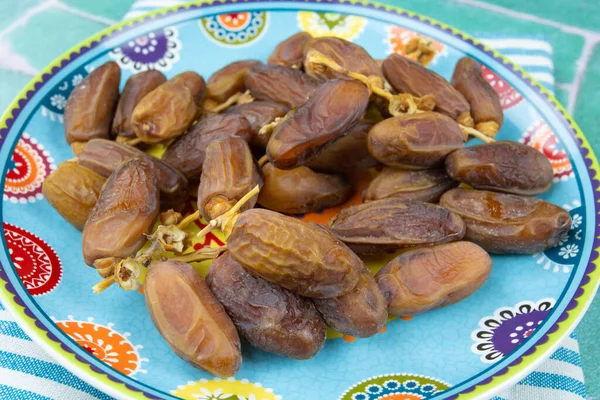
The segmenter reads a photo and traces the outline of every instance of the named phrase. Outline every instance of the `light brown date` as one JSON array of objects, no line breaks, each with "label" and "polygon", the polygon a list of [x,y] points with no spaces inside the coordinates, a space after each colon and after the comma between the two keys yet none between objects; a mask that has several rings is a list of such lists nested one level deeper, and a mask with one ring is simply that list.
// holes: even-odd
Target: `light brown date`
[{"label": "light brown date", "polygon": [[298,107],[305,103],[315,90],[316,90],[320,83],[300,70],[289,67],[272,65],[267,65],[262,67],[256,68],[247,74],[245,81],[245,85],[250,91],[253,97],[259,100],[264,100],[273,101],[284,105],[290,108]]},{"label": "light brown date", "polygon": [[486,281],[491,273],[492,261],[489,255],[480,247],[473,243],[461,241],[428,247],[410,250],[399,255],[382,268],[376,275],[377,282],[387,302],[389,313],[398,316],[410,316],[453,304],[466,298],[479,289]]},{"label": "light brown date", "polygon": [[306,32],[300,32],[291,36],[278,44],[273,52],[268,59],[268,63],[271,64],[285,66],[297,69],[303,67],[304,57],[304,50],[306,45],[312,40],[312,36]]},{"label": "light brown date", "polygon": [[246,87],[244,81],[246,76],[251,69],[262,64],[262,62],[255,60],[244,60],[231,63],[217,71],[208,79],[206,87],[206,98],[214,100],[218,103],[223,103],[230,97],[236,93],[245,91]]}]

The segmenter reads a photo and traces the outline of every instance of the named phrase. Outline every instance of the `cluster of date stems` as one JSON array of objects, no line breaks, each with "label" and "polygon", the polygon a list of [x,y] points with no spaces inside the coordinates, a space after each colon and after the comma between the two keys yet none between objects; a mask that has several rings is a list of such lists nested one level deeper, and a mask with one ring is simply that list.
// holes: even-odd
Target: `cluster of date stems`
[{"label": "cluster of date stems", "polygon": [[[429,40],[417,38],[408,57],[394,54],[381,61],[374,60],[361,46],[334,37],[316,38],[301,32],[279,43],[266,64],[251,59],[234,62],[214,73],[207,82],[195,72],[183,72],[169,79],[155,69],[130,76],[120,94],[120,69],[113,61],[96,68],[75,88],[67,102],[64,121],[66,139],[77,157],[61,164],[44,182],[43,193],[50,203],[70,223],[81,231],[84,262],[95,269],[102,279],[93,289],[97,294],[112,286],[135,291],[142,281],[148,312],[163,337],[179,357],[219,377],[233,377],[242,363],[240,335],[260,350],[296,359],[311,359],[325,344],[327,325],[339,333],[364,338],[377,334],[389,316],[410,316],[460,301],[479,289],[491,274],[491,253],[529,254],[555,246],[571,227],[569,212],[533,196],[551,188],[553,167],[541,152],[519,143],[494,139],[504,120],[497,94],[482,77],[479,62],[467,57],[457,62],[451,83],[425,67],[434,50]],[[354,177],[358,170],[373,177],[361,194],[363,202],[343,209],[324,226],[302,221],[292,215],[343,205],[357,189]],[[197,237],[219,228],[228,241],[222,248],[193,249],[188,225],[201,218],[208,222]],[[395,252],[395,257],[374,275],[360,257]],[[186,216],[180,213],[192,189],[197,192],[197,211]],[[205,280],[190,263],[213,259]],[[159,143],[166,149],[159,159],[144,150]],[[485,143],[464,147],[472,136]]]}]

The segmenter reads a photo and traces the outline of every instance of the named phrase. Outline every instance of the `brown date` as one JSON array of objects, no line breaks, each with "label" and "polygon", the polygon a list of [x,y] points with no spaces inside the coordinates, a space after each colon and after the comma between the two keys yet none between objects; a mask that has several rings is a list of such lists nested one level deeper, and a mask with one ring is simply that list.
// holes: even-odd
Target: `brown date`
[{"label": "brown date", "polygon": [[202,166],[204,162],[206,149],[211,142],[224,139],[228,137],[238,137],[250,142],[252,135],[249,122],[242,116],[238,114],[213,114],[207,116],[193,126],[187,134],[180,137],[169,146],[163,155],[162,160],[185,175],[188,179],[199,178],[202,171]]},{"label": "brown date", "polygon": [[132,114],[135,107],[141,100],[147,94],[162,84],[166,82],[166,77],[160,71],[154,70],[147,70],[149,71],[140,72],[131,76],[127,81],[119,100],[118,104],[112,124],[112,134],[124,137],[135,137],[135,133],[131,121]]},{"label": "brown date", "polygon": [[60,215],[78,230],[82,230],[88,217],[96,203],[106,179],[95,172],[74,162],[67,161],[60,164],[57,169],[48,176],[44,181],[42,187],[42,192],[44,197]]},{"label": "brown date", "polygon": [[312,36],[306,32],[299,32],[286,39],[277,45],[275,49],[268,58],[268,63],[278,65],[294,68],[300,68],[303,66],[304,58],[304,50],[306,45],[312,40]]},{"label": "brown date", "polygon": [[64,129],[66,140],[70,145],[76,142],[86,142],[94,138],[110,138],[111,125],[119,97],[119,85],[121,73],[119,66],[112,60],[95,69],[74,88],[66,103],[64,117]]},{"label": "brown date", "polygon": [[163,142],[182,135],[195,120],[199,117],[205,92],[205,83],[202,77],[195,72],[187,71],[177,75],[156,88],[143,97],[135,107],[131,116],[131,120],[136,136],[145,143],[153,144]]},{"label": "brown date", "polygon": [[318,87],[320,83],[300,70],[289,67],[270,65],[255,68],[246,75],[245,82],[246,88],[250,90],[252,96],[256,99],[273,101],[284,105],[290,108],[294,108],[300,106],[305,103],[312,94]]},{"label": "brown date", "polygon": [[457,150],[446,158],[446,168],[449,175],[455,180],[479,189],[488,189],[502,192],[525,195],[534,195],[547,191],[552,184],[554,175],[552,166],[545,155],[532,147],[520,143],[509,141],[500,141],[494,143],[479,145]]},{"label": "brown date", "polygon": [[410,316],[453,304],[462,300],[471,295],[483,285],[491,273],[492,261],[489,255],[480,247],[473,243],[462,241],[457,242],[410,250],[399,255],[382,268],[376,275],[377,282],[387,302],[389,313],[398,316]]},{"label": "brown date", "polygon": [[391,166],[408,169],[422,169],[438,167],[442,164],[447,155],[454,151],[464,147],[465,136],[456,122],[444,115],[434,112],[424,112],[416,114],[404,115],[386,119],[378,123],[369,131],[367,141],[369,150],[373,157],[384,164]]},{"label": "brown date", "polygon": [[343,173],[347,173],[354,170],[362,170],[375,167],[378,163],[368,151],[367,142],[367,136],[369,131],[373,124],[359,122],[346,131],[343,136],[328,145],[315,157],[307,163],[308,167],[319,171]]},{"label": "brown date", "polygon": [[460,240],[465,234],[465,224],[459,216],[445,208],[434,204],[423,202],[390,198],[356,205],[344,209],[331,219],[329,225],[334,234],[354,251],[359,254],[367,254],[392,251],[407,247],[434,245]]},{"label": "brown date", "polygon": [[131,146],[103,139],[93,139],[87,143],[83,150],[79,153],[78,160],[79,164],[90,169],[107,178],[115,171],[118,166],[132,159],[138,158],[143,160],[153,167],[157,180],[158,187],[161,193],[161,203],[164,205],[174,205],[182,203],[188,196],[188,181],[180,172],[156,158],[151,156],[136,148]]},{"label": "brown date", "polygon": [[287,214],[299,214],[317,211],[344,203],[352,195],[352,185],[342,176],[315,172],[306,167],[299,167],[288,170],[279,169],[267,162],[262,168],[264,179],[264,185],[259,193],[258,204],[265,208]]},{"label": "brown date", "polygon": [[168,259],[167,261],[154,261],[151,265],[144,281],[144,293],[147,308],[156,328],[176,354],[190,364],[220,377],[233,377],[241,366],[242,360],[240,339],[233,323],[198,272],[189,264]]},{"label": "brown date", "polygon": [[483,78],[481,70],[481,64],[475,60],[469,57],[463,57],[458,62],[454,71],[451,83],[464,97],[468,102],[470,106],[470,112],[475,124],[475,128],[486,133],[492,133],[488,136],[494,137],[496,133],[502,125],[503,121],[503,112],[499,97],[496,92],[487,81]]},{"label": "brown date", "polygon": [[461,93],[442,77],[436,73],[407,58],[395,53],[393,53],[386,58],[381,66],[385,77],[394,89],[401,93],[406,93],[421,97],[428,95],[434,95],[436,104],[435,111],[443,114],[460,123],[471,126],[473,121],[466,123],[470,118],[470,105]]},{"label": "brown date", "polygon": [[275,129],[267,146],[267,156],[276,168],[290,169],[304,164],[317,154],[324,146],[340,137],[359,120],[368,105],[369,97],[369,91],[365,85],[355,80],[347,80],[336,79],[325,82],[317,89],[308,101],[297,109],[294,113],[290,113]]},{"label": "brown date", "polygon": [[83,257],[87,265],[92,265],[94,261],[101,258],[112,257],[126,258],[132,256],[142,247],[146,240],[145,234],[149,233],[159,213],[159,192],[154,171],[150,164],[138,159],[133,159],[119,166],[106,182],[102,191],[83,229],[82,240]]},{"label": "brown date", "polygon": [[314,299],[313,301],[326,323],[333,329],[338,332],[356,337],[364,338],[372,336],[378,333],[381,329],[386,321],[388,316],[387,309],[387,304],[373,276],[368,268],[364,267],[362,271],[357,284],[353,290],[345,295],[334,298],[326,299]]},{"label": "brown date", "polygon": [[227,246],[234,259],[251,272],[270,282],[283,287],[302,296],[314,298],[328,298],[340,296],[349,292],[355,287],[364,264],[349,248],[324,229],[272,211],[261,209],[252,209],[241,213],[227,241]]},{"label": "brown date", "polygon": [[[262,185],[262,180],[247,143],[243,139],[235,137],[229,137],[222,140],[213,142],[207,146],[198,193],[198,209],[203,217],[208,221],[214,219],[230,209],[247,193],[257,185]],[[256,202],[255,196],[242,206],[241,211],[253,208]]]},{"label": "brown date", "polygon": [[228,114],[239,114],[245,117],[250,124],[252,134],[252,138],[250,143],[253,148],[261,149],[265,149],[270,138],[270,133],[260,133],[261,128],[275,120],[276,118],[285,116],[289,109],[287,106],[271,101],[254,101],[254,102],[237,105],[229,108],[224,112]]},{"label": "brown date", "polygon": [[485,191],[456,188],[445,193],[439,203],[461,216],[467,227],[465,239],[476,243],[490,253],[534,254],[545,250],[556,245],[567,233],[571,226],[571,218],[569,213],[556,205],[535,198]]},{"label": "brown date", "polygon": [[246,76],[251,69],[262,64],[262,62],[255,60],[244,60],[231,63],[217,71],[208,79],[206,86],[206,98],[214,100],[218,103],[223,103],[230,97],[236,93],[245,91],[246,87],[244,81]]},{"label": "brown date", "polygon": [[407,200],[414,200],[435,203],[437,203],[443,193],[458,185],[447,174],[444,169],[412,170],[407,170],[397,169],[390,167],[386,167],[370,183],[363,197],[365,202],[388,198],[397,198]]},{"label": "brown date", "polygon": [[[356,44],[340,38],[332,37],[319,37],[311,40],[305,47],[305,55],[311,50],[316,50],[332,60],[346,70],[358,73],[367,76],[376,76],[383,80],[383,75],[381,69],[377,63],[364,48]],[[308,74],[319,78],[324,75],[327,79],[339,78],[348,79],[346,75],[327,68],[322,71],[313,69],[313,66],[305,62],[305,70]]]},{"label": "brown date", "polygon": [[250,273],[231,257],[230,253],[225,253],[212,263],[205,279],[215,296],[222,304],[240,333],[252,346],[267,352],[295,359],[308,359],[314,357],[325,344],[326,328],[324,323],[312,302]]}]

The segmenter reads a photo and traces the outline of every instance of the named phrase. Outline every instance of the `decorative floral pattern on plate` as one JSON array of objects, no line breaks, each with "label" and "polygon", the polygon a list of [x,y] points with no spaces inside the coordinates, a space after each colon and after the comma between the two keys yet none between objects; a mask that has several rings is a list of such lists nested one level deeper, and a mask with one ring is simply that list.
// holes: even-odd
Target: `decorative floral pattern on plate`
[{"label": "decorative floral pattern on plate", "polygon": [[266,30],[268,23],[268,16],[267,12],[261,11],[256,12],[243,12],[224,14],[202,18],[199,25],[209,38],[224,46],[237,46],[246,45],[260,38]]},{"label": "decorative floral pattern on plate", "polygon": [[69,315],[67,320],[62,320],[58,321],[52,317],[57,327],[68,335],[81,347],[95,357],[109,365],[113,368],[126,375],[132,376],[139,372],[146,373],[141,367],[141,362],[148,362],[148,358],[141,358],[138,351],[144,347],[140,345],[133,345],[129,340],[130,333],[126,332],[122,334],[113,329],[113,324],[109,322],[106,326],[93,322],[94,319],[90,317],[87,321],[74,320],[73,316]]},{"label": "decorative floral pattern on plate", "polygon": [[299,11],[297,15],[298,24],[300,29],[309,33],[314,37],[329,36],[333,36],[351,41],[359,37],[367,24],[367,19],[362,17],[350,15],[326,12]]},{"label": "decorative floral pattern on plate", "polygon": [[15,268],[25,287],[32,296],[43,295],[53,290],[60,282],[62,275],[62,264],[55,251],[44,241],[37,236],[19,227],[7,223],[3,223],[4,233],[10,256]]},{"label": "decorative floral pattern on plate", "polygon": [[413,374],[387,374],[370,378],[362,381],[354,385],[340,396],[339,400],[375,400],[379,399],[392,400],[414,400],[429,399],[438,393],[447,389],[452,385],[437,379],[425,376]]},{"label": "decorative floral pattern on plate", "polygon": [[557,149],[558,141],[551,129],[545,122],[540,120],[535,122],[523,135],[519,141],[534,148],[543,153],[549,160],[553,168],[554,174],[554,181],[566,180],[574,176],[572,166],[567,153],[563,150]]},{"label": "decorative floral pattern on plate", "polygon": [[511,86],[490,69],[483,65],[482,66],[482,75],[487,82],[489,83],[499,96],[502,108],[506,110],[514,106],[522,101],[523,97]]},{"label": "decorative floral pattern on plate", "polygon": [[541,324],[555,304],[555,299],[545,298],[535,303],[531,301],[524,301],[517,304],[513,307],[505,307],[497,309],[492,316],[483,317],[479,323],[479,329],[472,332],[471,337],[475,342],[472,347],[472,351],[480,356],[480,360],[485,363],[494,363],[509,354],[522,344],[535,330]]},{"label": "decorative floral pattern on plate", "polygon": [[191,381],[184,385],[177,386],[177,389],[171,391],[172,395],[183,399],[198,400],[219,400],[223,399],[230,400],[282,400],[282,396],[274,394],[272,389],[263,387],[261,383],[253,383],[245,379],[238,380],[233,378],[222,379],[218,378],[211,379],[213,380],[202,379],[196,382]]},{"label": "decorative floral pattern on plate", "polygon": [[15,203],[25,204],[28,202],[32,203],[43,198],[42,191],[42,184],[44,180],[56,167],[54,160],[49,153],[36,139],[31,137],[28,133],[23,133],[17,144],[9,162],[6,176],[3,199]]},{"label": "decorative floral pattern on plate", "polygon": [[171,69],[173,65],[179,61],[182,47],[177,28],[173,27],[167,27],[162,29],[140,36],[112,50],[109,54],[119,65],[122,69],[128,69],[135,73],[152,69],[163,71],[167,71]]},{"label": "decorative floral pattern on plate", "polygon": [[[391,26],[386,28],[387,36],[385,42],[388,46],[388,53],[396,53],[405,56],[409,55],[405,48],[410,42],[423,36],[411,30],[397,26]],[[435,54],[431,60],[426,64],[435,63],[439,55],[445,55],[446,46],[440,42],[432,40],[426,37],[422,37],[425,39],[431,40],[433,47],[435,50]],[[414,60],[414,57],[408,57]]]},{"label": "decorative floral pattern on plate", "polygon": [[77,68],[71,73],[59,84],[54,87],[44,98],[41,102],[40,109],[41,115],[55,122],[63,123],[63,115],[67,100],[73,90],[94,68],[88,65],[87,66]]}]

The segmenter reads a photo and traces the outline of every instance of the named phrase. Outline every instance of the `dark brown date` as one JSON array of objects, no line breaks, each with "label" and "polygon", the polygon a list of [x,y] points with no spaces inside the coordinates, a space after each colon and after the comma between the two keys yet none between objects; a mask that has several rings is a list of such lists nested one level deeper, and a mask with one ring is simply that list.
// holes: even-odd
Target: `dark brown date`
[{"label": "dark brown date", "polygon": [[502,125],[503,121],[503,113],[502,108],[498,94],[482,76],[481,68],[481,64],[475,60],[469,57],[462,57],[456,65],[453,75],[451,83],[464,97],[468,102],[470,106],[470,112],[475,124],[475,128],[486,133],[486,131],[492,133],[492,138]]},{"label": "dark brown date", "polygon": [[250,90],[252,96],[259,100],[267,100],[276,102],[284,105],[290,108],[294,108],[303,105],[317,88],[320,83],[300,70],[289,67],[270,65],[252,69],[247,75],[245,81],[246,88]]},{"label": "dark brown date", "polygon": [[213,74],[207,81],[206,94],[206,99],[211,99],[219,103],[223,103],[230,97],[236,93],[245,91],[246,87],[244,81],[246,76],[251,69],[262,64],[262,62],[255,60],[242,60],[227,65]]},{"label": "dark brown date", "polygon": [[119,97],[119,85],[121,72],[117,63],[110,61],[95,69],[74,88],[66,103],[64,117],[64,129],[66,141],[70,144],[77,142],[86,142],[94,138],[110,138],[111,125]]},{"label": "dark brown date", "polygon": [[278,65],[294,68],[300,68],[303,66],[304,58],[304,50],[306,45],[312,40],[312,36],[306,32],[300,32],[291,36],[278,44],[273,52],[268,59],[268,63]]},{"label": "dark brown date", "polygon": [[132,114],[135,107],[141,100],[147,94],[159,86],[167,81],[166,77],[160,71],[154,70],[147,70],[149,71],[140,72],[131,76],[127,81],[120,98],[112,124],[112,134],[117,136],[128,137],[135,137],[135,133],[131,121]]},{"label": "dark brown date", "polygon": [[392,251],[407,247],[432,245],[445,243],[460,240],[465,234],[465,224],[458,215],[441,206],[423,202],[390,198],[356,205],[344,209],[328,223],[333,233],[354,251],[359,254],[367,254]]},{"label": "dark brown date", "polygon": [[250,124],[252,134],[252,138],[250,143],[253,148],[264,150],[270,138],[270,133],[260,133],[261,128],[275,120],[276,118],[285,116],[289,109],[287,106],[271,101],[254,101],[254,102],[237,105],[229,108],[225,113],[230,114],[239,114],[245,117]]},{"label": "dark brown date", "polygon": [[294,114],[290,113],[275,130],[272,135],[267,147],[267,156],[276,168],[287,169],[297,167],[304,164],[317,154],[324,146],[340,137],[359,120],[368,105],[369,97],[369,91],[365,85],[355,80],[347,80],[333,79],[320,86],[306,103],[298,108]]},{"label": "dark brown date", "polygon": [[68,161],[60,164],[57,169],[48,176],[44,181],[42,187],[42,192],[44,197],[61,216],[78,230],[82,230],[88,217],[96,203],[106,179],[95,172],[80,165],[74,162]]},{"label": "dark brown date", "polygon": [[266,163],[262,168],[264,179],[264,185],[259,193],[258,202],[264,208],[288,214],[299,214],[317,211],[336,206],[345,202],[352,195],[352,185],[342,176],[315,172],[306,167],[300,167],[288,170],[282,170],[275,167],[270,163]]},{"label": "dark brown date", "polygon": [[491,273],[492,261],[489,255],[480,247],[473,243],[461,241],[428,247],[410,250],[396,257],[380,270],[376,275],[377,282],[387,302],[389,313],[398,316],[410,316],[453,304],[464,299],[472,294],[484,284]]},{"label": "dark brown date", "polygon": [[132,256],[142,247],[146,240],[145,234],[149,233],[159,213],[159,192],[154,170],[150,164],[138,159],[133,159],[119,166],[106,182],[104,187],[83,229],[82,240],[82,249],[85,262],[91,266],[96,259],[111,257],[126,258]]},{"label": "dark brown date", "polygon": [[460,123],[464,123],[465,119],[470,119],[470,106],[464,96],[442,77],[436,73],[407,58],[395,53],[393,53],[386,58],[381,66],[385,77],[394,89],[401,93],[406,93],[421,97],[428,95],[434,95],[436,104],[435,111],[443,114]]},{"label": "dark brown date", "polygon": [[190,264],[168,259],[167,261],[154,261],[151,265],[144,281],[144,294],[148,311],[158,331],[177,355],[190,364],[220,377],[233,377],[241,366],[242,360],[240,339],[234,325],[222,306],[212,293],[207,284]]},{"label": "dark brown date", "polygon": [[375,167],[378,163],[368,151],[367,142],[367,138],[368,132],[373,125],[368,123],[358,122],[352,127],[341,137],[328,145],[315,157],[307,163],[308,167],[319,171],[345,173],[356,170],[362,170]]},{"label": "dark brown date", "polygon": [[397,198],[405,200],[414,200],[435,203],[437,203],[443,193],[458,185],[447,174],[444,169],[414,170],[405,170],[386,167],[372,180],[363,196],[365,202],[388,198]]},{"label": "dark brown date", "polygon": [[525,195],[534,195],[547,191],[551,186],[554,175],[552,166],[546,156],[534,148],[520,143],[508,141],[500,141],[461,149],[449,155],[446,160],[446,168],[448,173],[454,180],[465,183],[475,188]]},{"label": "dark brown date", "polygon": [[101,139],[93,139],[87,143],[83,150],[79,153],[78,160],[79,164],[86,167],[107,178],[121,165],[129,160],[138,158],[143,160],[153,167],[157,180],[158,187],[161,192],[161,203],[164,205],[173,205],[180,204],[188,198],[188,181],[180,172],[166,164],[160,160],[145,153],[134,147],[112,141]]},{"label": "dark brown date", "polygon": [[312,302],[250,273],[231,257],[230,253],[226,253],[213,262],[205,279],[214,294],[224,307],[240,333],[252,346],[267,352],[295,359],[308,359],[314,357],[325,344],[326,328],[324,323]]},{"label": "dark brown date", "polygon": [[[230,209],[240,199],[257,185],[262,185],[262,180],[247,143],[244,139],[234,137],[229,137],[222,140],[213,142],[207,146],[198,193],[198,209],[203,217],[208,221],[214,219]],[[242,206],[241,211],[253,208],[256,202],[255,196]]]},{"label": "dark brown date", "polygon": [[202,77],[194,72],[188,71],[177,75],[150,92],[139,101],[132,113],[131,120],[136,136],[144,142],[150,144],[163,142],[182,135],[195,120],[199,117],[205,92],[205,83]]},{"label": "dark brown date", "polygon": [[461,216],[467,227],[465,239],[476,243],[490,253],[531,254],[538,253],[556,245],[568,232],[571,226],[571,218],[568,212],[557,206],[539,199],[508,194],[504,194],[485,191],[456,188],[445,193],[439,203]]},{"label": "dark brown date", "polygon": [[438,167],[442,164],[447,155],[454,151],[464,147],[465,136],[456,122],[444,115],[434,112],[425,112],[416,114],[404,115],[386,119],[376,124],[369,132],[367,140],[369,150],[375,159],[387,165],[407,169],[422,169]]},{"label": "dark brown date", "polygon": [[162,160],[185,175],[189,179],[198,178],[202,171],[202,165],[204,161],[206,149],[211,142],[223,139],[229,137],[239,137],[249,142],[252,136],[250,124],[244,117],[238,114],[213,114],[207,116],[193,126],[187,134],[180,137],[169,146],[163,155]]},{"label": "dark brown date", "polygon": [[386,321],[388,316],[387,309],[387,304],[374,278],[369,269],[365,267],[360,276],[357,284],[351,292],[339,297],[328,299],[313,299],[314,303],[328,325],[333,329],[338,332],[356,337],[364,338],[372,336],[378,333],[381,329]]},{"label": "dark brown date", "polygon": [[341,296],[351,291],[357,283],[364,264],[349,248],[324,229],[272,211],[261,209],[252,209],[241,213],[227,241],[227,246],[234,259],[251,272],[270,282],[292,291],[302,296],[314,298],[328,298]]}]

